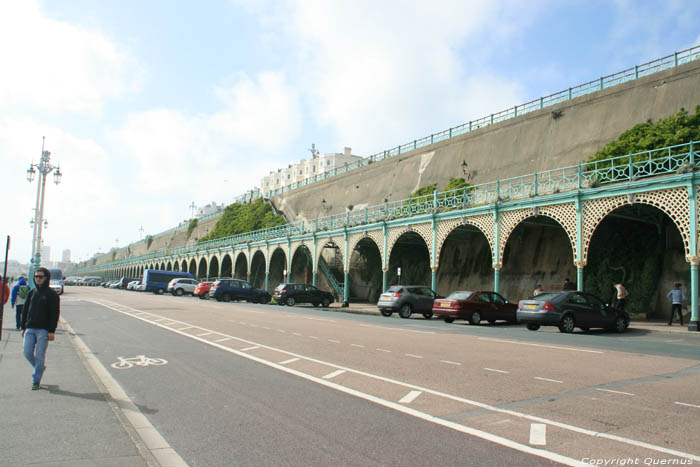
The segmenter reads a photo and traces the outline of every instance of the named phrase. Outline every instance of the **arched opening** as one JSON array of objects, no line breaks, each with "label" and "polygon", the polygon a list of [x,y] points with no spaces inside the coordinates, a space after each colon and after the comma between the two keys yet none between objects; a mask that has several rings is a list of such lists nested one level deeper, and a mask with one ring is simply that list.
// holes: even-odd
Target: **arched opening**
[{"label": "arched opening", "polygon": [[607,303],[612,303],[615,282],[621,282],[630,294],[624,310],[641,318],[668,318],[670,314],[670,305],[666,296],[676,283],[680,283],[686,297],[690,296],[690,276],[688,264],[685,259],[685,248],[680,231],[670,217],[661,210],[651,205],[638,203],[619,207],[607,215],[596,228],[592,236],[588,251],[588,260],[584,272],[584,290],[597,295]]},{"label": "arched opening", "polygon": [[321,248],[321,253],[318,260],[317,275],[317,287],[322,290],[328,291],[335,294],[339,300],[343,298],[344,274],[344,262],[343,255],[339,246],[334,241],[327,241]]},{"label": "arched opening", "polygon": [[162,262],[159,267],[161,271],[162,270],[166,270],[165,268],[166,266],[164,262]]},{"label": "arched opening", "polygon": [[173,269],[171,270],[178,272],[180,271],[180,266],[178,261],[175,261],[173,264]]},{"label": "arched opening", "polygon": [[544,216],[528,217],[516,227],[508,238],[504,249],[500,277],[500,294],[513,303],[531,296],[539,283],[545,291],[554,290],[561,290],[565,279],[569,278],[572,282],[576,283],[576,271],[573,261],[573,252],[570,239],[563,227],[554,219]]},{"label": "arched opening", "polygon": [[247,266],[247,256],[243,253],[239,253],[236,258],[235,266],[234,271],[234,278],[243,280],[247,280],[248,269]]},{"label": "arched opening", "polygon": [[197,264],[195,259],[193,258],[190,260],[188,272],[192,274],[196,277],[197,277]]},{"label": "arched opening", "polygon": [[373,239],[367,237],[360,240],[354,248],[350,256],[349,272],[350,290],[351,298],[353,302],[365,302],[376,303],[382,291],[382,263],[380,251]]},{"label": "arched opening", "polygon": [[251,267],[250,282],[252,286],[260,289],[264,288],[265,276],[265,259],[264,254],[260,251],[256,251],[253,255],[251,262]]},{"label": "arched opening", "polygon": [[213,256],[210,261],[209,266],[207,277],[210,279],[214,279],[218,277],[219,275],[219,262],[217,257]]},{"label": "arched opening", "polygon": [[[421,236],[415,232],[406,232],[398,238],[392,249],[389,259],[388,285],[393,285],[397,284],[406,285],[422,285],[431,286],[431,281],[430,257],[428,248],[425,242]],[[399,278],[398,272],[400,267],[401,273]]]},{"label": "arched opening", "polygon": [[313,280],[313,266],[311,253],[305,245],[302,245],[296,249],[292,257],[290,277],[290,282],[311,284]]},{"label": "arched opening", "polygon": [[284,271],[286,271],[286,253],[280,248],[276,248],[273,252],[270,259],[269,277],[268,286],[268,292],[272,292],[278,284],[285,282]]},{"label": "arched opening", "polygon": [[180,269],[182,272],[189,272],[188,269],[188,263],[186,260],[182,260],[181,264]]},{"label": "arched opening", "polygon": [[449,233],[441,248],[438,263],[436,292],[444,297],[457,290],[491,290],[493,286],[492,252],[486,236],[477,227],[470,225],[460,225]]},{"label": "arched opening", "polygon": [[207,262],[206,258],[202,257],[199,262],[196,277],[201,280],[205,279],[208,273]]},{"label": "arched opening", "polygon": [[221,262],[221,267],[220,276],[223,277],[233,277],[232,274],[232,262],[230,254],[225,254]]},{"label": "arched opening", "polygon": [[172,263],[169,261],[166,265],[166,270],[170,271],[174,270],[172,268]]}]

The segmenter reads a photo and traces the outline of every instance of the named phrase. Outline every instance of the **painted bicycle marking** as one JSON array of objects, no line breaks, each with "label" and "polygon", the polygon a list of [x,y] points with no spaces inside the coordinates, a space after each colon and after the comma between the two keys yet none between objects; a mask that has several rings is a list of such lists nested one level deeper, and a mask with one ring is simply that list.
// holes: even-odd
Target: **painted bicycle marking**
[{"label": "painted bicycle marking", "polygon": [[151,358],[144,355],[140,355],[138,356],[129,358],[121,357],[122,356],[117,357],[118,361],[112,364],[111,363],[111,367],[117,369],[126,369],[131,368],[136,365],[137,366],[162,365],[167,364],[167,360],[159,358]]}]

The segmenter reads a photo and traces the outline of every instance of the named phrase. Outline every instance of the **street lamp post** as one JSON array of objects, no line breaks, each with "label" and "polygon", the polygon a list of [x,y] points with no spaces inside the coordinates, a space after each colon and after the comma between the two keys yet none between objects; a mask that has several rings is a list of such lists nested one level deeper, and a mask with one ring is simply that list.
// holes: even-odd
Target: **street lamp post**
[{"label": "street lamp post", "polygon": [[46,176],[54,170],[54,182],[57,186],[61,180],[62,174],[59,167],[50,165],[50,152],[44,149],[44,138],[42,138],[42,150],[40,162],[37,165],[32,163],[27,171],[27,180],[31,183],[34,179],[37,171],[39,175],[37,186],[37,196],[33,226],[32,261],[30,266],[28,283],[33,286],[32,278],[35,270],[40,266],[41,246],[42,240],[41,240],[43,221]]}]

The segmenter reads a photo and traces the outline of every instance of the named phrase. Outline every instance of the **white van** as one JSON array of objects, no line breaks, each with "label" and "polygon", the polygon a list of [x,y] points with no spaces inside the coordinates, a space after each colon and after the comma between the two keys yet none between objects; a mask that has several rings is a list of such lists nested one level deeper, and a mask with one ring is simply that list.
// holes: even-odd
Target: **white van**
[{"label": "white van", "polygon": [[46,268],[49,270],[51,277],[50,281],[49,286],[54,290],[60,295],[62,295],[64,290],[64,278],[63,273],[61,269],[53,268]]}]

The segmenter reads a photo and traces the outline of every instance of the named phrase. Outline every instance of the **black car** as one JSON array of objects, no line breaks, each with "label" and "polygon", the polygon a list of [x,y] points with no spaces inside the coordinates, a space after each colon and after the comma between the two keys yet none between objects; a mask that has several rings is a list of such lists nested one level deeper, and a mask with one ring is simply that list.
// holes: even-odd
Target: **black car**
[{"label": "black car", "polygon": [[273,297],[278,303],[293,306],[298,303],[310,303],[314,306],[319,306],[328,307],[334,300],[334,296],[328,292],[320,290],[312,285],[297,283],[288,283],[286,284],[279,284],[273,293]]},{"label": "black car", "polygon": [[574,291],[563,291],[559,292],[546,292],[519,302],[516,314],[518,321],[525,323],[528,329],[535,331],[543,325],[557,326],[562,333],[571,333],[577,327],[587,331],[592,328],[602,328],[619,332],[625,332],[629,326],[630,318],[627,312],[612,307],[606,304],[599,298],[589,293]]},{"label": "black car", "polygon": [[247,281],[229,278],[227,279],[219,279],[213,283],[209,291],[209,297],[221,301],[228,302],[232,300],[245,300],[254,303],[268,303],[271,299],[270,294],[263,290],[252,287]]}]

